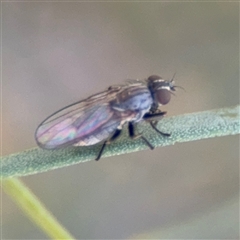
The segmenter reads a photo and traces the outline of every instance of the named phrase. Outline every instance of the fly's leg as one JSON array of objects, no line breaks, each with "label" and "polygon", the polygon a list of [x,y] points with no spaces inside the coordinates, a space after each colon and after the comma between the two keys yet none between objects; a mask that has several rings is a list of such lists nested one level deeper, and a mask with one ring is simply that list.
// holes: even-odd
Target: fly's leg
[{"label": "fly's leg", "polygon": [[172,135],[168,133],[165,133],[157,129],[156,124],[159,122],[155,121],[150,121],[150,124],[153,129],[160,134],[165,137],[168,137]]},{"label": "fly's leg", "polygon": [[117,129],[111,137],[111,138],[105,141],[104,142],[100,150],[96,159],[94,160],[98,161],[101,157],[104,150],[106,146],[107,145],[114,141],[115,140],[120,136],[122,130],[121,129]]},{"label": "fly's leg", "polygon": [[136,136],[135,131],[135,127],[133,123],[131,122],[129,122],[128,127],[129,135],[132,139],[136,139],[141,138],[148,146],[152,151],[154,148],[154,146],[143,136],[141,135],[143,134],[137,134]]},{"label": "fly's leg", "polygon": [[165,133],[159,130],[156,126],[159,120],[161,120],[166,113],[167,112],[163,112],[159,111],[161,112],[152,113],[148,113],[144,115],[143,119],[149,122],[152,128],[157,132],[163,136],[168,137],[172,135],[168,133]]},{"label": "fly's leg", "polygon": [[143,117],[144,120],[149,121],[156,121],[156,122],[162,119],[167,112],[155,111],[157,112],[154,112],[146,113]]}]

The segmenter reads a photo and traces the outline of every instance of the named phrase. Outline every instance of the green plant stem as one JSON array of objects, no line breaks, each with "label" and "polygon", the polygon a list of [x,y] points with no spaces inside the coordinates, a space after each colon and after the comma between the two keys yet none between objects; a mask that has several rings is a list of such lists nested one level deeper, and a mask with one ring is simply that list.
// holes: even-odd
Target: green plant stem
[{"label": "green plant stem", "polygon": [[[149,123],[145,122],[138,124],[138,131],[156,147],[170,145],[197,140],[208,139],[216,137],[239,134],[240,132],[240,105],[231,107],[181,115],[172,117],[167,117],[158,122],[157,128],[164,132],[171,133],[171,137],[164,137],[151,128]],[[0,176],[5,177],[11,177],[22,176],[46,171],[95,159],[100,150],[101,144],[85,147],[71,147],[55,150],[45,150],[38,148],[31,149],[18,153],[5,156],[0,159],[1,169]],[[121,137],[114,142],[107,146],[104,150],[102,157],[124,154],[131,152],[147,149],[149,149],[141,139],[134,140],[130,139],[125,128]]]},{"label": "green plant stem", "polygon": [[52,215],[30,190],[26,187],[24,183],[18,179],[13,178],[11,179],[7,179],[2,181],[2,186],[5,191],[29,217],[31,219],[52,239],[74,239],[74,237],[69,233],[64,228]]}]

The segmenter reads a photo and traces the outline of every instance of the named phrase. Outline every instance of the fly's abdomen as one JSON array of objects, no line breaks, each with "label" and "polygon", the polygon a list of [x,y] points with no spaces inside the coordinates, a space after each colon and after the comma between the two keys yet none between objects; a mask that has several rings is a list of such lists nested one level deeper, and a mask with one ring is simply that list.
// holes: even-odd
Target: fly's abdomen
[{"label": "fly's abdomen", "polygon": [[95,129],[96,130],[90,133],[92,134],[88,134],[81,138],[78,142],[73,145],[76,146],[87,146],[96,144],[108,138],[112,135],[121,124],[121,119],[116,116],[114,116],[108,121],[107,121],[101,126],[100,127]]},{"label": "fly's abdomen", "polygon": [[114,113],[108,104],[105,104],[101,106],[95,106],[87,109],[79,115],[68,116],[68,115],[53,119],[48,119],[40,125],[36,132],[36,138],[38,143],[42,148],[51,149],[61,148],[62,147],[72,145],[91,145],[96,143],[108,137],[113,128],[118,128],[116,127],[120,124],[120,120],[114,117]]}]

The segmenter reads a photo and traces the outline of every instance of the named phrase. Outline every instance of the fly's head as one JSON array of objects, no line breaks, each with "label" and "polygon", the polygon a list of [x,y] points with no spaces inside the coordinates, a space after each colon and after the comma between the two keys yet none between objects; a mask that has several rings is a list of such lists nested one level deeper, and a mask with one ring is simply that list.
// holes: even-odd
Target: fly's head
[{"label": "fly's head", "polygon": [[174,76],[171,80],[165,80],[161,78],[162,77],[155,75],[151,75],[153,76],[148,77],[147,81],[148,87],[151,93],[154,100],[154,104],[153,108],[156,108],[160,105],[165,105],[169,102],[171,98],[171,94],[176,90],[176,86],[174,86],[174,82],[173,80]]}]

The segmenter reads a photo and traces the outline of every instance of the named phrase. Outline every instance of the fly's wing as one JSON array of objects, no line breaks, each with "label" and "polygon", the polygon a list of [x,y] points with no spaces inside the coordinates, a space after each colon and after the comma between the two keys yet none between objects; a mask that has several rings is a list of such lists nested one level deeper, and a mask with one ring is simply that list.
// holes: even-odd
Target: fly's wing
[{"label": "fly's wing", "polygon": [[68,106],[56,112],[42,122],[36,130],[35,136],[37,143],[41,148],[50,149],[55,149],[72,145],[93,145],[109,137],[117,128],[123,122],[130,118],[133,113],[129,112],[118,114],[111,108],[110,103],[112,100],[116,99],[116,95],[120,92],[129,87],[129,85],[120,85],[118,86],[113,86],[102,92],[94,95],[86,99]]}]

